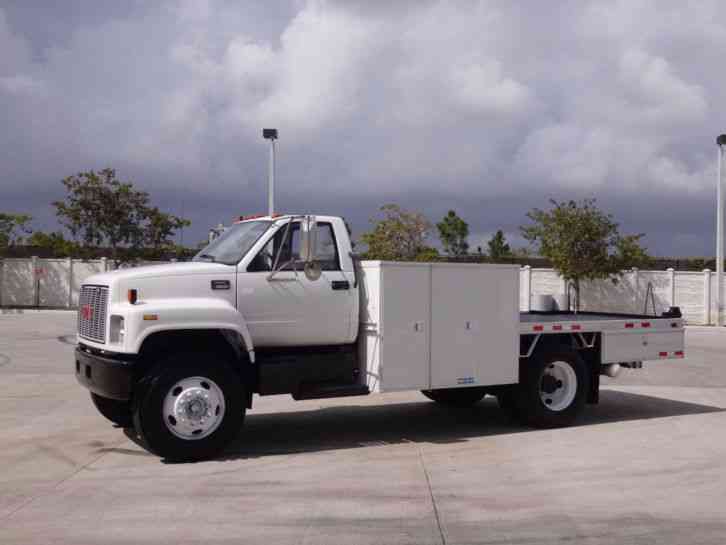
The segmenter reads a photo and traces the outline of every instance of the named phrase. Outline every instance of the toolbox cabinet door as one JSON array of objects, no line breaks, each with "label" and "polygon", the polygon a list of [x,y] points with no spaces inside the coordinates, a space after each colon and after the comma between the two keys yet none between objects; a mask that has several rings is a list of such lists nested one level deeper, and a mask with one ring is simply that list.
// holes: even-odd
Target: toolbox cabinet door
[{"label": "toolbox cabinet door", "polygon": [[381,390],[385,391],[428,388],[429,383],[430,279],[430,267],[419,264],[412,265],[393,263],[386,263],[381,270],[382,297],[380,374]]},{"label": "toolbox cabinet door", "polygon": [[518,381],[518,301],[519,275],[516,267],[479,266],[446,264],[434,264],[432,268],[431,308],[432,312],[431,339],[431,388],[476,386],[514,383]]}]

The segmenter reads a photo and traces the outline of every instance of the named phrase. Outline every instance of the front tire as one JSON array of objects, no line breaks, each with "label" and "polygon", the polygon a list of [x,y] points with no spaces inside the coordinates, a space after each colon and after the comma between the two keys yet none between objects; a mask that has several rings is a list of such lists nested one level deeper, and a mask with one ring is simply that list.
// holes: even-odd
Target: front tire
[{"label": "front tire", "polygon": [[91,392],[91,398],[94,405],[101,415],[120,427],[128,428],[133,426],[132,411],[129,401],[122,401],[104,397]]},{"label": "front tire", "polygon": [[422,390],[421,393],[426,397],[440,404],[449,406],[462,408],[471,407],[483,399],[486,394],[484,388],[472,387],[467,388],[450,388],[430,390]]},{"label": "front tire", "polygon": [[523,380],[516,392],[515,401],[518,416],[527,424],[540,428],[554,428],[572,425],[581,415],[584,410],[590,381],[587,366],[576,351],[563,347],[531,358],[524,369]]},{"label": "front tire", "polygon": [[228,363],[211,353],[198,353],[181,356],[174,356],[156,366],[147,377],[133,412],[135,430],[148,450],[170,461],[195,461],[210,458],[219,453],[238,433],[244,419],[245,407],[242,401],[245,397],[243,385]]}]

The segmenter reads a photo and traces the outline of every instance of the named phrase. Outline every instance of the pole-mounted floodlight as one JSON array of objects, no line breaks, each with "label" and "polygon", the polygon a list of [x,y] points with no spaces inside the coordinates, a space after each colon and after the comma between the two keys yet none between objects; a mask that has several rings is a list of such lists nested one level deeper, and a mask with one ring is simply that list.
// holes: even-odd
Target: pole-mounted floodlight
[{"label": "pole-mounted floodlight", "polygon": [[263,128],[263,138],[270,141],[269,171],[268,178],[268,213],[271,217],[274,213],[274,188],[275,166],[275,142],[278,137],[278,133],[277,129],[271,128]]},{"label": "pole-mounted floodlight", "polygon": [[726,134],[722,134],[717,137],[718,155],[717,188],[717,202],[716,265],[717,280],[716,281],[716,325],[719,326],[723,325],[722,317],[723,309],[723,279],[724,247],[723,232],[724,224],[723,220],[724,208],[724,198],[722,170],[724,161],[724,154],[726,143]]}]

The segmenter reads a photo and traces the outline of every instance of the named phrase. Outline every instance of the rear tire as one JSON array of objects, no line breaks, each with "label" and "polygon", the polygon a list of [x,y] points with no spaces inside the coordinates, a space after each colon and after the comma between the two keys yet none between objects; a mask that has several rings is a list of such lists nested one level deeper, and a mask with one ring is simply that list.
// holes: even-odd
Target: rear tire
[{"label": "rear tire", "polygon": [[172,356],[155,367],[144,380],[133,413],[134,427],[143,444],[152,452],[170,461],[196,461],[210,458],[218,454],[239,432],[245,413],[245,392],[241,379],[234,373],[229,364],[213,353],[193,353],[182,355]]},{"label": "rear tire", "polygon": [[577,352],[566,347],[561,347],[531,358],[524,368],[523,379],[515,394],[515,403],[518,416],[526,423],[537,428],[554,428],[572,425],[581,415],[586,403],[590,380],[587,366]]},{"label": "rear tire", "polygon": [[421,393],[426,397],[431,400],[444,405],[463,408],[470,407],[482,400],[486,394],[484,388],[473,387],[468,388],[451,388],[431,390],[422,390]]},{"label": "rear tire", "polygon": [[112,422],[117,425],[124,428],[128,428],[133,426],[132,410],[130,402],[117,400],[104,397],[91,392],[91,398],[95,406],[99,413]]}]

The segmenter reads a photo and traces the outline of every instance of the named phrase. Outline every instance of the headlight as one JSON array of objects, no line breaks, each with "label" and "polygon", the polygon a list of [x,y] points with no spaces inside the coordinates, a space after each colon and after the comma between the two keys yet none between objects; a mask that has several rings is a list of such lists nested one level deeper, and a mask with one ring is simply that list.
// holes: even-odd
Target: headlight
[{"label": "headlight", "polygon": [[111,315],[110,334],[110,342],[113,343],[119,344],[123,343],[125,331],[124,318],[118,315]]}]

